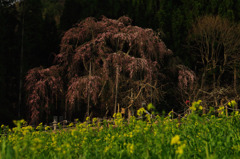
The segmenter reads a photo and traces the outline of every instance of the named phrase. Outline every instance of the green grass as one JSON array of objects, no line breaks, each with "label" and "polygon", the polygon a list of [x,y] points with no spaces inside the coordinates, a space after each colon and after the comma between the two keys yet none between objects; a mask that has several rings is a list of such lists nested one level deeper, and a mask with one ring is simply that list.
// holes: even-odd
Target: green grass
[{"label": "green grass", "polygon": [[[17,127],[9,130],[7,126],[2,126],[0,132],[7,134],[0,137],[0,158],[32,159],[37,158],[56,158],[63,159],[74,158],[72,159],[82,158],[90,159],[99,158],[105,159],[112,158],[134,158],[138,159],[147,158],[181,158],[185,159],[190,158],[214,158],[218,159],[223,158],[239,158],[240,154],[240,117],[236,112],[235,115],[216,117],[212,115],[207,115],[200,117],[194,113],[181,119],[181,125],[177,119],[166,118],[157,116],[155,119],[150,119],[148,115],[147,120],[138,120],[133,116],[129,122],[123,120],[120,114],[115,114],[114,123],[109,125],[106,120],[102,123],[96,123],[95,118],[91,124],[83,123],[78,123],[75,127],[65,130],[52,131],[52,130],[45,131],[45,128],[41,125],[35,130],[29,126],[22,126],[23,120],[16,123]],[[139,111],[139,116],[143,113]]]}]

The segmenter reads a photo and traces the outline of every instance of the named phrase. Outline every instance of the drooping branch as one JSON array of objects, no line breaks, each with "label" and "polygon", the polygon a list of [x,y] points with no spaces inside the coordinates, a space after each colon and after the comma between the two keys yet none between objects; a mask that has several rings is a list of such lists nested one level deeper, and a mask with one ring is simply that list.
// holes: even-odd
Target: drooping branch
[{"label": "drooping branch", "polygon": [[[63,82],[61,77],[61,73],[58,71],[61,70],[62,69],[57,66],[53,66],[44,70],[42,67],[31,69],[26,77],[26,91],[31,93],[28,97],[27,101],[29,106],[31,106],[31,116],[32,122],[37,122],[39,113],[44,111],[47,112],[50,108],[49,104],[52,103],[57,103],[58,98],[60,101],[62,96],[63,98]],[[53,99],[57,99],[54,101]],[[40,106],[45,106],[43,107]]]},{"label": "drooping branch", "polygon": [[[54,81],[56,88],[65,88],[66,92],[62,92],[62,96],[66,104],[65,110],[70,114],[74,111],[74,107],[80,103],[84,103],[82,107],[87,107],[85,114],[89,115],[94,109],[102,108],[106,108],[110,115],[116,111],[118,104],[126,107],[125,103],[130,103],[132,99],[126,97],[133,97],[137,109],[142,101],[152,101],[153,98],[156,102],[160,98],[164,98],[164,91],[163,87],[165,81],[162,77],[166,77],[165,72],[161,70],[165,67],[165,58],[171,56],[172,52],[166,47],[164,43],[152,29],[146,29],[131,25],[131,19],[124,16],[116,20],[103,17],[99,20],[92,18],[87,18],[67,31],[62,38],[60,46],[60,52],[56,57],[56,67],[61,75],[61,82]],[[32,112],[38,116],[42,113],[35,111],[40,109],[40,102],[45,103],[50,103],[47,101],[53,98],[50,96],[46,96],[44,90],[47,90],[49,86],[44,79],[50,80],[50,76],[57,77],[52,72],[45,76],[38,78],[39,74],[37,68],[31,78],[36,78],[36,81],[26,83],[29,93],[29,104],[32,108]],[[50,85],[51,89],[48,91],[57,94],[54,85]],[[39,83],[45,87],[40,87],[34,85]],[[30,71],[28,76],[31,76]],[[190,79],[186,77],[188,81]],[[34,115],[32,118],[36,118]]]}]

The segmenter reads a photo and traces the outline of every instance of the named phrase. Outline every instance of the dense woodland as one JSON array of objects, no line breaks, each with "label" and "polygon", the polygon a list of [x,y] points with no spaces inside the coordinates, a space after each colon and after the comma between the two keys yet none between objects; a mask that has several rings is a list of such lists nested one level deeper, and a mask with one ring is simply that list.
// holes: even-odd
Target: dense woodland
[{"label": "dense woodland", "polygon": [[[13,119],[23,118],[28,121],[39,120],[46,122],[51,121],[53,115],[65,115],[70,120],[74,118],[82,119],[89,115],[103,117],[114,113],[118,104],[125,108],[132,104],[136,108],[142,105],[142,101],[153,103],[158,111],[168,111],[172,109],[179,111],[186,110],[191,102],[201,99],[206,112],[209,105],[217,107],[233,99],[238,101],[240,88],[238,82],[240,75],[239,66],[240,52],[240,0],[126,0],[120,0],[116,1],[106,0],[0,0],[0,123],[10,124]],[[116,27],[115,24],[125,24],[119,30],[131,39],[134,34],[131,32],[142,32],[144,37],[149,36],[150,41],[155,39],[156,43],[143,40],[145,49],[135,48],[130,51],[131,59],[137,59],[141,61],[146,61],[142,71],[136,71],[134,78],[127,70],[121,74],[119,70],[124,70],[125,66],[121,66],[116,59],[123,56],[118,51],[127,53],[130,48],[120,47],[110,43],[115,39],[107,38],[110,42],[103,47],[113,50],[104,50],[103,54],[110,51],[118,54],[108,54],[107,59],[112,61],[108,67],[115,68],[109,72],[109,85],[104,83],[103,77],[100,75],[103,67],[97,59],[103,56],[95,50],[96,54],[84,62],[75,56],[80,61],[70,62],[62,57],[72,57],[73,52],[67,52],[65,47],[70,45],[77,47],[85,46],[83,42],[87,42],[107,32],[110,26]],[[61,81],[57,81],[54,90],[65,93],[53,93],[40,98],[40,102],[35,102],[35,108],[30,99],[37,81],[48,78],[51,73],[60,66],[67,66],[53,77],[62,77]],[[71,87],[74,82],[81,81],[86,85],[83,81],[85,75],[99,90],[94,91],[84,90],[81,86]],[[80,42],[74,42],[75,35],[84,30],[94,30],[90,38],[86,37]],[[73,98],[74,90],[82,89],[84,93]],[[162,46],[161,51],[154,50],[155,45]],[[135,97],[140,97],[133,104],[130,99]],[[148,83],[149,85],[137,96],[139,91]],[[118,39],[122,41],[127,40],[119,35]],[[125,58],[125,64],[130,64],[129,59]],[[116,79],[120,79],[119,85],[116,85]],[[135,92],[130,87],[140,89]],[[107,85],[110,89],[102,89]],[[110,35],[119,33],[114,31]],[[152,72],[150,76],[145,72]],[[62,82],[61,89],[58,85]],[[130,41],[126,44],[130,47]],[[99,98],[100,94],[106,94]],[[89,27],[90,23],[95,25]],[[86,48],[96,48],[91,46]],[[113,91],[109,90],[114,87]]]}]

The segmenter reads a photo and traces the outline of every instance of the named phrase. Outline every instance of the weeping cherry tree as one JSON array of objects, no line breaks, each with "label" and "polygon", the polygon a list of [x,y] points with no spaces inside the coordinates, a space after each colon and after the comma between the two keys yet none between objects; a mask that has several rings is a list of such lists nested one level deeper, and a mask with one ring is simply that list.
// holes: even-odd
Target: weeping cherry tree
[{"label": "weeping cherry tree", "polygon": [[[62,39],[60,53],[56,56],[55,65],[45,69],[41,67],[30,70],[26,78],[26,89],[28,93],[27,101],[31,111],[31,121],[38,121],[43,113],[50,114],[53,109],[60,109],[67,114],[70,119],[75,109],[79,110],[84,117],[92,115],[101,117],[111,115],[119,111],[119,107],[127,109],[141,107],[143,102],[147,103],[152,102],[158,103],[160,100],[164,100],[164,85],[167,80],[167,76],[163,71],[167,59],[172,56],[172,51],[167,48],[156,32],[151,29],[145,29],[131,25],[132,20],[124,16],[116,20],[110,19],[103,17],[99,20],[91,17],[84,20],[66,32]],[[178,78],[185,80],[187,78]]]}]

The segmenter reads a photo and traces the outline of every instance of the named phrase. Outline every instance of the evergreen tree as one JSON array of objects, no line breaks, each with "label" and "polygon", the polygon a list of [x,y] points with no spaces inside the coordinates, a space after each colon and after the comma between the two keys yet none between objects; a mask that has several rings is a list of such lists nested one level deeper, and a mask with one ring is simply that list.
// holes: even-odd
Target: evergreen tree
[{"label": "evergreen tree", "polygon": [[1,87],[0,88],[0,121],[6,124],[10,124],[10,120],[17,115],[17,105],[18,101],[17,97],[18,89],[18,71],[15,66],[19,64],[19,47],[17,34],[18,28],[18,23],[16,15],[16,9],[14,5],[12,5],[14,1],[12,0],[2,0],[0,3],[0,59],[0,83]]}]

